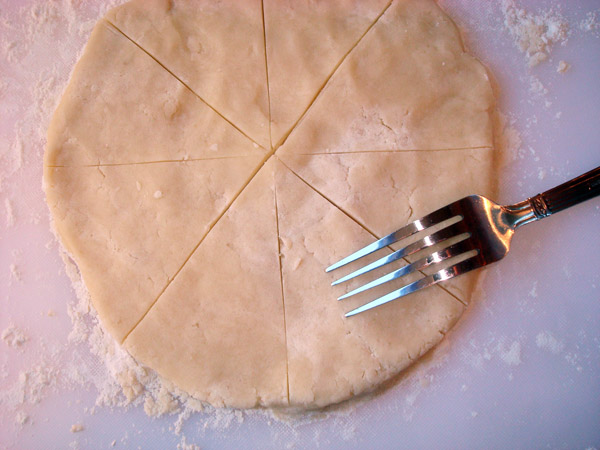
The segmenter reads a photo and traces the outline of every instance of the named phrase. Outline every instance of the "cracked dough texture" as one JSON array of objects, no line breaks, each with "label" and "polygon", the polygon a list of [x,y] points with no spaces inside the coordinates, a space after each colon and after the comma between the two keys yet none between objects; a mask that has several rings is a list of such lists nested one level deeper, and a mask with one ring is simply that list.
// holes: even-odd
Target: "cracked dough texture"
[{"label": "cracked dough texture", "polygon": [[329,283],[360,264],[331,275],[323,268],[374,239],[450,201],[470,193],[494,194],[492,119],[494,100],[486,68],[465,52],[457,28],[432,0],[356,1],[222,1],[134,0],[110,11],[96,26],[51,122],[44,162],[44,185],[57,232],[78,265],[103,325],[139,360],[192,395],[213,405],[246,408],[260,406],[322,407],[371,390],[412,363],[442,339],[468,305],[476,274],[459,278],[347,320],[343,313],[398,286],[391,283],[339,303],[335,299],[364,280],[333,287]]}]

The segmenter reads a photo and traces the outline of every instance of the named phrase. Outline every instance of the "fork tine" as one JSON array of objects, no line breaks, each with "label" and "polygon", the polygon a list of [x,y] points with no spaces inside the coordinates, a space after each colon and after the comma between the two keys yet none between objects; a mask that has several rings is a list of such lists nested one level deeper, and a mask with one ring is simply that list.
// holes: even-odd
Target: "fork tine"
[{"label": "fork tine", "polygon": [[470,243],[466,241],[467,237],[463,240],[437,252],[435,252],[410,264],[404,266],[396,270],[347,293],[339,297],[338,300],[342,300],[385,283],[409,274],[416,270],[420,270],[433,264],[438,263],[461,254],[472,249]]},{"label": "fork tine", "polygon": [[349,280],[355,277],[371,271],[404,257],[436,244],[447,239],[458,235],[464,232],[464,225],[459,221],[417,241],[407,246],[377,260],[333,282],[332,286]]},{"label": "fork tine", "polygon": [[402,287],[349,312],[345,314],[345,317],[349,317],[371,309],[433,285],[445,280],[449,279],[485,265],[480,258],[474,258],[478,255],[474,255],[448,268],[443,269],[433,274]]},{"label": "fork tine", "polygon": [[325,272],[329,272],[352,262],[409,236],[425,229],[430,226],[445,220],[449,219],[455,215],[452,211],[452,205],[447,205],[419,219],[412,222],[390,234],[363,248],[335,263],[327,268]]}]

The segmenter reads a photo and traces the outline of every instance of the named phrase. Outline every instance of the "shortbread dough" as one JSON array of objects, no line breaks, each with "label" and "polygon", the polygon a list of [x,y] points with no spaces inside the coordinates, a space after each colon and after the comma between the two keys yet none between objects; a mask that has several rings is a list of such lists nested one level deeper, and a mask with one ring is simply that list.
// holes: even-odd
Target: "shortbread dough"
[{"label": "shortbread dough", "polygon": [[405,368],[439,342],[460,317],[469,302],[476,274],[455,279],[351,318],[343,313],[422,275],[418,273],[340,302],[335,298],[365,282],[364,277],[332,288],[331,282],[366,262],[326,274],[324,268],[355,250],[442,205],[469,193],[494,194],[493,94],[485,67],[465,52],[457,28],[432,0],[243,1],[135,0],[112,10],[97,24],[52,120],[44,163],[44,187],[57,232],[79,268],[103,325],[133,356],[194,397],[220,407],[322,407],[370,391]]}]

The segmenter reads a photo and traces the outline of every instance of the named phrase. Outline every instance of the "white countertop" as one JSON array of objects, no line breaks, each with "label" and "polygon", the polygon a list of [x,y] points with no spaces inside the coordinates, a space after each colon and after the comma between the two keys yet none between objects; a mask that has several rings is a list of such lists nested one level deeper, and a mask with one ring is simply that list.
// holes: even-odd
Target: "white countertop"
[{"label": "white countertop", "polygon": [[[48,212],[41,188],[42,152],[47,121],[100,9],[97,2],[85,3],[0,0],[0,333],[11,326],[23,332],[28,341],[13,347],[0,340],[0,448],[108,448],[116,440],[114,448],[174,448],[185,443],[207,448],[579,448],[600,447],[600,198],[520,230],[513,241],[513,250],[504,261],[487,269],[481,295],[442,344],[381,394],[345,410],[293,424],[280,423],[260,414],[195,414],[183,423],[181,434],[174,428],[179,414],[153,419],[146,416],[142,407],[93,407],[99,394],[95,383],[72,383],[75,378],[92,380],[104,370],[85,345],[65,344],[72,327],[66,306],[76,300],[49,226]],[[582,30],[579,24],[594,10],[600,23],[600,0],[568,2],[523,0],[518,3],[534,14],[554,8],[570,24],[567,42],[553,47],[548,60],[531,69],[506,29],[499,3],[464,0],[443,0],[442,5],[464,29],[467,45],[492,71],[499,87],[499,104],[514,135],[518,133],[521,143],[505,160],[499,172],[501,183],[500,203],[516,202],[600,165],[600,29]],[[565,74],[555,71],[561,59],[572,65]],[[533,92],[538,80],[548,92]],[[73,424],[82,424],[83,431],[71,433]],[[14,421],[26,413],[27,420],[22,426]],[[63,383],[60,368],[70,371]]]}]

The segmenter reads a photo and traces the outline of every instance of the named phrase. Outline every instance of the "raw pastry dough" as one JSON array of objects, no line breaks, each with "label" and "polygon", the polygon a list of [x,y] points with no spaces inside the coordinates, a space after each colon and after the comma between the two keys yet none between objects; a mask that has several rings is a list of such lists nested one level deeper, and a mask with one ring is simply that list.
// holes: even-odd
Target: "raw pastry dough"
[{"label": "raw pastry dough", "polygon": [[223,407],[281,406],[321,407],[370,390],[399,372],[432,347],[456,323],[469,301],[475,274],[425,291],[349,319],[342,317],[346,311],[395,287],[393,282],[339,303],[335,298],[365,281],[330,287],[331,280],[365,263],[357,264],[333,274],[323,272],[327,265],[404,223],[467,193],[490,194],[494,186],[491,114],[495,102],[484,66],[464,52],[458,30],[432,0],[281,2],[135,0],[113,10],[96,27],[50,125],[44,172],[45,190],[59,236],[78,264],[102,323],[138,359],[195,397]]}]

